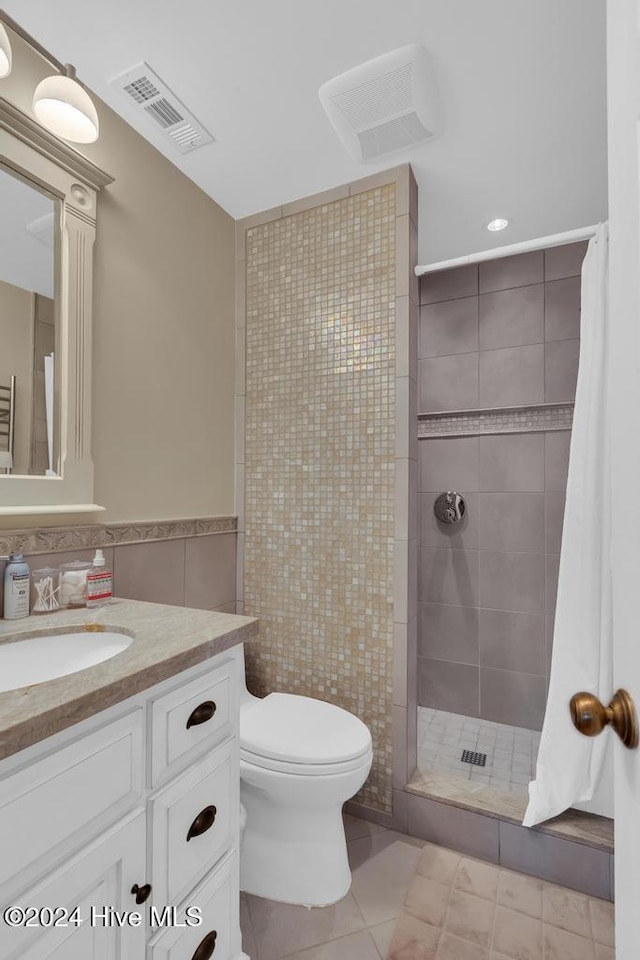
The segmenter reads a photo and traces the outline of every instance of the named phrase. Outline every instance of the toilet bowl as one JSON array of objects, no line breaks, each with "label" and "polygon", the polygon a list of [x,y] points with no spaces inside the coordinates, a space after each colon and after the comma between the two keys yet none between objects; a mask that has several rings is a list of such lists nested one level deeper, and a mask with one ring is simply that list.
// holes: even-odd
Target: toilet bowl
[{"label": "toilet bowl", "polygon": [[359,790],[368,776],[372,761],[372,743],[368,727],[351,713],[326,702],[297,695],[273,693],[260,700],[243,691],[240,719],[240,757],[241,801],[248,813],[240,857],[240,886],[246,892],[277,901],[308,906],[322,906],[337,902],[348,892],[351,880],[342,815],[342,805]]}]

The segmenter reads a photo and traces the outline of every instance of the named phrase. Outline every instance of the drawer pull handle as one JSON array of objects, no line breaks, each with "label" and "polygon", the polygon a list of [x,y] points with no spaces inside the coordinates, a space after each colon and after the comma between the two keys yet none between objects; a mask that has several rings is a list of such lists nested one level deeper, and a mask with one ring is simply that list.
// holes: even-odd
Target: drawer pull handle
[{"label": "drawer pull handle", "polygon": [[209,830],[215,821],[217,810],[213,804],[204,808],[196,817],[189,828],[186,839],[188,843],[192,838],[202,834]]},{"label": "drawer pull handle", "polygon": [[217,931],[211,931],[201,942],[196,949],[191,960],[208,960],[213,954],[215,950],[217,935]]},{"label": "drawer pull handle", "polygon": [[131,889],[131,894],[135,894],[136,904],[143,904],[148,898],[152,889],[151,885],[147,883],[140,886],[136,883]]},{"label": "drawer pull handle", "polygon": [[206,722],[212,718],[216,711],[216,705],[214,701],[209,700],[202,703],[195,708],[190,715],[186,724],[186,728],[188,729],[193,726],[201,724]]}]

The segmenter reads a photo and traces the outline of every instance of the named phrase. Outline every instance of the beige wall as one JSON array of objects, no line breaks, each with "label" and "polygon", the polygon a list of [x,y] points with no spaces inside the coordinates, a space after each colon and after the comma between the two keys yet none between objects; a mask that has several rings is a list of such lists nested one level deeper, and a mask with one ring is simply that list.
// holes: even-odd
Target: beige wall
[{"label": "beige wall", "polygon": [[[100,193],[94,267],[94,420],[95,501],[108,509],[96,519],[110,522],[233,514],[234,220],[99,100],[95,99],[101,121],[99,141],[80,150],[115,178],[115,182]],[[13,73],[0,83],[0,94],[28,113],[35,85],[51,68],[12,33]]]},{"label": "beige wall", "polygon": [[[0,385],[9,386],[11,374],[16,376],[16,403],[14,457],[14,473],[28,473],[30,460],[33,360],[34,293],[0,280]],[[0,450],[7,450],[6,437],[0,438]]]}]

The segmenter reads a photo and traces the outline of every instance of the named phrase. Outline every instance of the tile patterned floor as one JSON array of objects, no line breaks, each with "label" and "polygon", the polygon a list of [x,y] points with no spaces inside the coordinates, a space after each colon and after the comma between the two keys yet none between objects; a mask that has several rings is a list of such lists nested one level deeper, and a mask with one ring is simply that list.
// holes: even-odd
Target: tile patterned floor
[{"label": "tile patterned floor", "polygon": [[252,960],[613,960],[613,905],[473,859],[348,816],[345,820],[353,883],[349,895],[332,907],[311,910],[280,904],[243,894],[241,900],[243,947]]},{"label": "tile patterned floor", "polygon": [[614,932],[613,905],[537,879],[462,856],[427,843],[418,865],[417,873],[405,897],[403,911],[398,919],[387,960],[541,960],[614,960]]},{"label": "tile patterned floor", "polygon": [[[420,770],[442,773],[462,779],[491,786],[503,791],[527,796],[529,780],[534,779],[540,736],[539,732],[418,706],[418,766]],[[487,754],[486,765],[482,767],[462,762],[461,756],[464,749]]]}]

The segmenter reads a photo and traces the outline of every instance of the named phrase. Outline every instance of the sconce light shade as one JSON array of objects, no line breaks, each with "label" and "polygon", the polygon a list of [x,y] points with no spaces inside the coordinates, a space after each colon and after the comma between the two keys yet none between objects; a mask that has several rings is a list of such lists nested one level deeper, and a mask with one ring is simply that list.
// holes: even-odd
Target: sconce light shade
[{"label": "sconce light shade", "polygon": [[4,78],[10,74],[12,67],[12,52],[10,43],[7,32],[2,24],[0,24],[0,78]]},{"label": "sconce light shade", "polygon": [[75,79],[73,68],[67,67],[68,75],[54,75],[46,78],[38,84],[34,94],[33,105],[34,112],[39,121],[50,131],[64,139],[79,143],[90,143],[98,140],[99,130],[99,122],[97,112],[91,98]]}]

